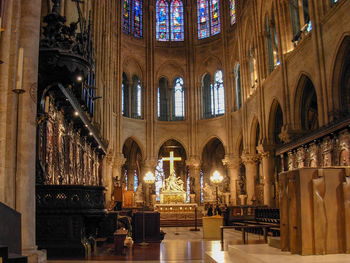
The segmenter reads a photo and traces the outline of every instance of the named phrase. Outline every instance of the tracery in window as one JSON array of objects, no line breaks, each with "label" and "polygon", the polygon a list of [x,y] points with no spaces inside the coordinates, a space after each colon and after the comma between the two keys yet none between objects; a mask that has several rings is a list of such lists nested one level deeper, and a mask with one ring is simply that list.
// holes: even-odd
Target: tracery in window
[{"label": "tracery in window", "polygon": [[122,115],[125,117],[138,118],[142,118],[142,90],[141,81],[137,75],[133,75],[131,85],[129,85],[129,81],[127,76],[126,73],[123,73],[122,90]]},{"label": "tracery in window", "polygon": [[210,74],[206,74],[203,78],[202,95],[202,100],[203,118],[209,118],[214,117],[225,114],[225,99],[223,79],[223,74],[221,70],[220,70],[215,73],[214,78],[214,83],[211,83],[211,78]]},{"label": "tracery in window", "polygon": [[162,121],[176,121],[183,120],[185,112],[184,108],[185,100],[184,91],[183,87],[184,83],[183,78],[179,77],[174,79],[172,88],[169,92],[168,84],[168,80],[164,78],[159,79],[158,98],[158,119]]},{"label": "tracery in window", "polygon": [[212,35],[215,35],[221,32],[220,13],[220,11],[219,0],[206,0],[198,0],[197,3],[197,7],[198,29],[198,38],[201,39],[206,38]]}]

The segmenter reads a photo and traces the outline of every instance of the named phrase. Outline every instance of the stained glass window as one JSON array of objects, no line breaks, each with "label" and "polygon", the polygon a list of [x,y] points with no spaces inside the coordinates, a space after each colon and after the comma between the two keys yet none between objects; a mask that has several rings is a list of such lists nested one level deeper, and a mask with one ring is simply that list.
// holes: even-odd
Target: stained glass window
[{"label": "stained glass window", "polygon": [[123,0],[123,24],[122,22],[123,32],[124,32],[128,34],[130,33],[130,0]]},{"label": "stained glass window", "polygon": [[[207,0],[198,0],[197,2],[197,6],[198,28],[198,38],[200,39],[209,37],[211,35],[215,35],[221,32],[220,13],[219,0],[209,0],[209,4]],[[210,19],[209,17],[210,14]]]},{"label": "stained glass window", "polygon": [[167,1],[163,0],[158,0],[156,8],[156,39],[160,41],[168,41],[169,39],[169,12],[168,5]]},{"label": "stained glass window", "polygon": [[209,20],[208,1],[206,0],[198,0],[198,5],[197,9],[198,15],[197,13],[198,21],[198,38],[200,39],[204,38],[209,37]]},{"label": "stained glass window", "polygon": [[[142,37],[142,0],[123,0],[122,17],[122,24],[123,32],[128,34],[132,33],[135,37]],[[132,23],[132,28],[131,26]]]},{"label": "stained glass window", "polygon": [[171,4],[171,40],[174,41],[183,41],[184,39],[184,21],[183,10],[183,6],[182,2],[178,0],[174,0]]},{"label": "stained glass window", "polygon": [[182,78],[178,78],[175,80],[174,93],[174,117],[177,118],[183,118],[184,116],[184,96],[183,83],[184,83]]},{"label": "stained glass window", "polygon": [[216,72],[215,77],[215,83],[213,89],[213,98],[212,96],[213,102],[214,114],[217,115],[221,115],[225,113],[225,99],[224,90],[223,79],[223,75],[221,70],[220,70]]},{"label": "stained glass window", "polygon": [[138,83],[137,88],[136,104],[137,105],[136,109],[137,107],[137,117],[139,117],[140,119],[141,115],[141,87],[140,83]]},{"label": "stained glass window", "polygon": [[235,0],[230,0],[230,11],[231,25],[235,24],[236,22],[236,11]]},{"label": "stained glass window", "polygon": [[216,34],[220,33],[220,19],[219,4],[219,0],[211,0],[211,33],[212,35],[216,35]]},{"label": "stained glass window", "polygon": [[137,171],[135,168],[134,175],[134,192],[136,192],[138,185],[138,180]]},{"label": "stained glass window", "polygon": [[133,35],[136,37],[142,37],[142,0],[134,0],[133,4]]}]

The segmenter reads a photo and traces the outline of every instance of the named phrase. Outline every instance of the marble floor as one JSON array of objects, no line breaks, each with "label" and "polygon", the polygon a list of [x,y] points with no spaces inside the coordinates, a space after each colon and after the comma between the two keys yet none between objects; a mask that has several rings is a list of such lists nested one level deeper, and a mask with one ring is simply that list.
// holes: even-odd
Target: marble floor
[{"label": "marble floor", "polygon": [[162,243],[153,243],[146,247],[142,247],[135,245],[131,248],[126,249],[124,256],[113,255],[113,245],[108,249],[94,255],[88,260],[49,260],[48,263],[98,263],[102,261],[107,263],[126,262],[145,262],[149,263],[158,262],[167,262],[171,263],[184,262],[206,262],[210,263],[215,262],[224,263],[228,262],[239,263],[272,263],[276,262],[290,263],[294,262],[309,263],[317,262],[326,263],[341,263],[350,262],[350,255],[305,256],[291,255],[290,253],[282,252],[278,249],[270,247],[263,243],[263,237],[249,233],[248,244],[243,246],[241,239],[241,232],[229,229],[224,232],[225,240],[224,251],[221,251],[220,240],[203,240],[203,235],[201,227],[199,232],[192,231],[187,227],[167,227],[162,229],[166,234]]}]

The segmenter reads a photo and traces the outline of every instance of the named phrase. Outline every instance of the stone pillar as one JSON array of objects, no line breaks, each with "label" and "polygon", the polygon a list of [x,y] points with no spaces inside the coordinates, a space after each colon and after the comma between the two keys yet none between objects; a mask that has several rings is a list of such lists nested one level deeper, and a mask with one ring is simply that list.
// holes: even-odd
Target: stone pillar
[{"label": "stone pillar", "polygon": [[103,167],[105,168],[104,175],[104,185],[106,188],[106,195],[105,193],[106,200],[106,204],[108,208],[109,206],[111,201],[113,190],[114,185],[113,184],[113,159],[111,156],[107,156],[103,162],[104,162],[104,166]]},{"label": "stone pillar", "polygon": [[230,189],[231,201],[232,205],[236,205],[237,203],[237,191],[236,187],[237,185],[237,181],[239,177],[239,162],[240,164],[239,156],[235,155],[230,156],[226,155],[225,157],[226,158],[222,160],[223,164],[227,167],[228,174],[230,179]]},{"label": "stone pillar", "polygon": [[22,214],[22,248],[23,254],[28,255],[28,262],[37,262],[42,260],[42,256],[37,250],[35,238],[36,229],[35,216],[35,178],[36,156],[36,135],[37,92],[38,70],[39,43],[40,31],[41,0],[34,0],[32,1],[18,1],[20,8],[20,21],[18,33],[19,34],[18,47],[23,48],[24,59],[23,62],[23,71],[19,74],[23,73],[22,78],[22,86],[17,88],[22,89],[26,92],[20,96],[18,111],[18,136],[17,145],[18,153],[16,157],[17,159],[16,188],[15,187],[16,194],[15,209]]},{"label": "stone pillar", "polygon": [[115,155],[113,159],[112,174],[112,178],[113,182],[117,182],[115,181],[121,182],[122,175],[121,170],[121,169],[124,164],[126,160],[123,155],[124,154],[119,153]]},{"label": "stone pillar", "polygon": [[273,197],[273,190],[274,176],[275,170],[274,163],[274,154],[273,150],[269,150],[267,146],[260,145],[257,147],[260,155],[262,159],[262,173],[264,188],[264,205],[266,205],[270,207],[274,206]]},{"label": "stone pillar", "polygon": [[201,201],[200,196],[201,192],[200,177],[200,171],[201,167],[200,166],[200,162],[199,158],[190,158],[190,159],[186,161],[186,165],[189,167],[190,179],[190,191],[191,195],[193,192],[195,195],[195,201],[199,206]]},{"label": "stone pillar", "polygon": [[134,175],[136,167],[133,165],[129,165],[127,169],[127,189],[130,190],[134,190]]},{"label": "stone pillar", "polygon": [[259,156],[256,154],[243,154],[242,156],[242,160],[245,166],[246,170],[246,181],[247,199],[247,203],[248,205],[252,205],[256,198],[255,195],[255,182],[257,175],[257,165],[259,160]]}]

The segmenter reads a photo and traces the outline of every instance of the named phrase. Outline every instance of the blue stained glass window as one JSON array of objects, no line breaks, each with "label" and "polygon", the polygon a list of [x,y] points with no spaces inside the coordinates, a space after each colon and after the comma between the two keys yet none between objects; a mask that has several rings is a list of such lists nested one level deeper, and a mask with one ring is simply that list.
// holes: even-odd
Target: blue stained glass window
[{"label": "blue stained glass window", "polygon": [[216,35],[216,34],[220,33],[220,19],[219,4],[219,0],[211,0],[211,33],[212,35]]},{"label": "blue stained glass window", "polygon": [[142,37],[142,0],[123,0],[122,17],[122,24],[123,32],[127,34],[133,33],[132,34],[136,37]]},{"label": "blue stained glass window", "polygon": [[183,9],[183,5],[181,1],[179,0],[174,0],[171,4],[171,40],[174,41],[183,41],[184,39],[184,24]]},{"label": "blue stained glass window", "polygon": [[208,1],[206,0],[198,0],[198,5],[197,9],[198,15],[197,13],[198,19],[198,38],[200,39],[204,38],[209,37],[209,16]]},{"label": "blue stained glass window", "polygon": [[133,33],[135,37],[142,37],[142,0],[134,0],[133,4]]},{"label": "blue stained glass window", "polygon": [[160,41],[168,41],[169,39],[169,12],[168,5],[167,1],[163,0],[158,0],[156,7],[156,39]]},{"label": "blue stained glass window", "polygon": [[123,0],[123,21],[122,25],[123,31],[124,32],[128,34],[130,33],[130,0]]},{"label": "blue stained glass window", "polygon": [[134,192],[136,192],[138,185],[138,180],[137,171],[135,168],[134,175]]}]

